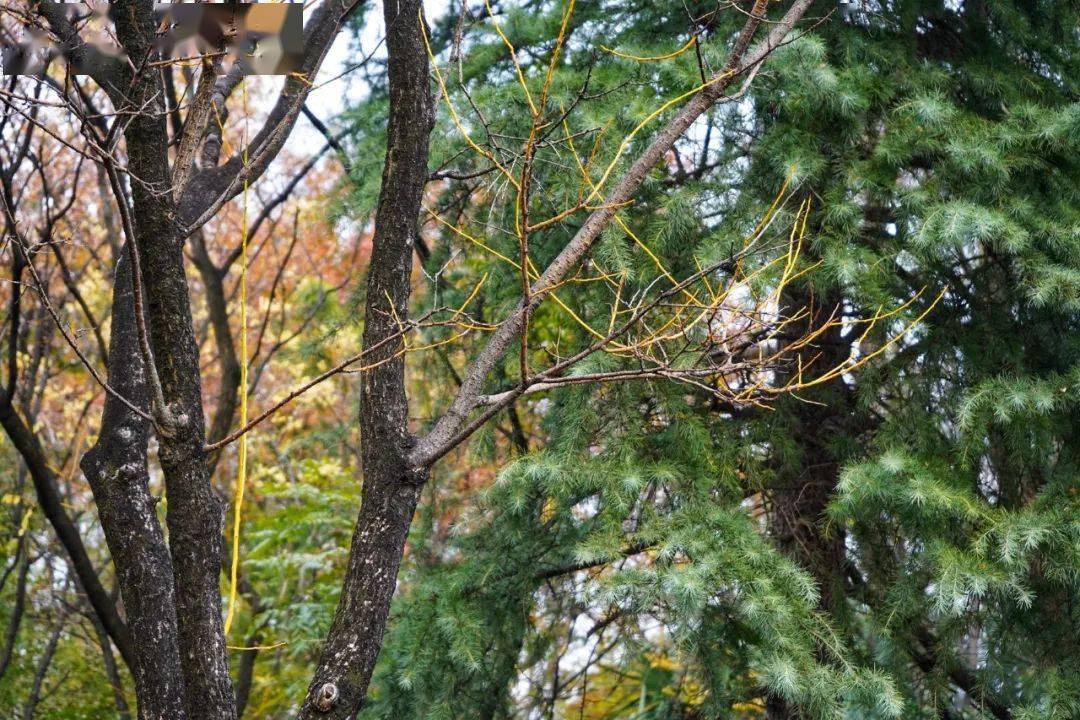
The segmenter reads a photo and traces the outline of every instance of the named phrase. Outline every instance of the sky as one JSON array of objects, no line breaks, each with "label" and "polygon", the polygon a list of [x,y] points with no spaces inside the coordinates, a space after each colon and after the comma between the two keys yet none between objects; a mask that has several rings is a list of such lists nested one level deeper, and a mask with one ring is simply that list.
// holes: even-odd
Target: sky
[{"label": "sky", "polygon": [[[348,104],[362,99],[366,93],[362,79],[358,73],[335,79],[345,69],[359,61],[376,49],[375,57],[385,57],[385,47],[381,44],[384,34],[381,2],[373,2],[365,15],[364,27],[360,36],[360,48],[356,47],[348,33],[342,33],[334,43],[316,79],[316,88],[310,93],[307,105],[314,114],[328,124],[345,110]],[[322,137],[306,120],[301,119],[287,146],[296,152],[305,147],[317,148],[322,146]],[[424,0],[425,12],[431,23],[446,14],[452,0]],[[305,18],[312,12],[309,7],[305,12]]]}]

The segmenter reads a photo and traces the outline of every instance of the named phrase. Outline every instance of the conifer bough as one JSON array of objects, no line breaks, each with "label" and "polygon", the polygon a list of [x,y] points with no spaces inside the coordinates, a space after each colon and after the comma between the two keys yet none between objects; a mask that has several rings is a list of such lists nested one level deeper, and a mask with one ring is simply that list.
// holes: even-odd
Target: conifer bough
[{"label": "conifer bough", "polygon": [[[515,189],[520,216],[516,264],[521,276],[521,299],[497,325],[480,327],[470,319],[467,304],[409,320],[410,280],[429,170],[428,146],[437,111],[432,75],[459,129],[466,134],[434,57],[420,0],[384,3],[389,103],[386,149],[368,272],[362,353],[328,374],[359,370],[362,491],[341,597],[298,717],[352,718],[363,704],[380,649],[407,535],[431,466],[523,395],[568,384],[653,379],[680,382],[739,403],[755,403],[802,387],[803,352],[841,323],[837,319],[791,334],[810,314],[806,308],[781,308],[784,286],[805,271],[799,264],[808,200],[777,257],[782,279],[754,304],[735,302],[742,287],[731,272],[745,258],[775,254],[768,217],[739,253],[680,281],[659,265],[669,284],[629,303],[612,281],[613,325],[595,333],[594,343],[529,372],[530,317],[549,299],[565,307],[559,295],[611,223],[630,231],[621,216],[651,172],[699,118],[719,102],[743,95],[770,55],[787,40],[812,0],[783,3],[770,19],[767,0],[755,0],[719,71],[658,108],[628,136],[600,179],[594,178],[565,133],[583,178],[580,202],[546,221],[532,219],[533,163],[566,116],[547,99],[559,52],[570,36],[574,3],[569,1],[539,91],[519,64],[515,49],[492,16],[512,58],[530,114],[530,134],[508,164],[502,150],[469,143]],[[221,162],[227,105],[243,78],[237,73],[215,76],[212,60],[202,62],[190,105],[180,107],[172,87],[173,68],[152,60],[156,33],[151,3],[128,0],[113,2],[117,36],[128,62],[99,55],[89,62],[78,29],[54,5],[30,0],[19,16],[52,33],[97,86],[43,79],[83,139],[79,154],[102,168],[125,234],[118,237],[104,401],[99,436],[80,464],[93,492],[123,602],[122,620],[57,492],[58,480],[26,418],[15,408],[15,364],[0,399],[0,422],[30,471],[37,495],[97,618],[132,673],[141,718],[232,720],[244,706],[246,689],[234,692],[221,614],[224,509],[210,478],[221,448],[239,435],[230,432],[239,380],[221,279],[229,266],[216,266],[206,250],[201,228],[268,169],[297,121],[332,42],[361,3],[350,0],[319,3],[304,28],[305,54],[249,143]],[[466,332],[490,332],[484,348],[472,359],[447,410],[419,437],[410,430],[404,365],[410,334],[438,323]],[[186,272],[189,250],[204,283],[223,370],[215,415],[208,424],[202,398],[203,376]],[[531,236],[563,227],[582,212],[586,218],[541,272],[530,250]],[[58,107],[5,94],[30,134],[38,130],[73,148],[42,119]],[[167,535],[158,522],[150,484],[146,445],[154,434],[165,485]],[[517,341],[521,343],[521,378],[510,389],[488,392],[489,379]],[[637,362],[638,370],[575,374],[576,366],[598,352]],[[772,387],[768,374],[783,363],[798,363],[791,382]],[[858,365],[846,359],[817,375],[836,378]],[[741,313],[755,319],[734,333],[725,329],[732,315]],[[33,155],[29,141],[9,162],[20,163]],[[15,207],[5,206],[7,230],[16,229]],[[732,282],[718,289],[709,282],[726,271]],[[636,135],[651,138],[641,147],[631,142]],[[871,327],[888,312],[863,320]]]}]

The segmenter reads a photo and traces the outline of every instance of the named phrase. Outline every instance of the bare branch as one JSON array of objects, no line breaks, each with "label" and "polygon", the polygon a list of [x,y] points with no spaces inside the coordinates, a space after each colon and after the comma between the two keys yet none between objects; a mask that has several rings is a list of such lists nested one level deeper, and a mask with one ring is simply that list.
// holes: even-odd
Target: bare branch
[{"label": "bare branch", "polygon": [[621,206],[630,201],[650,170],[663,158],[692,123],[721,98],[724,90],[740,75],[757,67],[775,49],[812,4],[812,0],[796,0],[786,14],[771,30],[766,39],[744,56],[745,50],[762,19],[757,14],[747,21],[724,70],[717,74],[679,110],[657,134],[649,145],[632,164],[604,200],[601,208],[594,211],[563,249],[531,287],[529,303],[521,302],[493,335],[465,374],[461,388],[448,409],[427,435],[420,439],[408,459],[414,467],[427,466],[444,455],[462,439],[461,432],[474,408],[489,374],[521,331],[530,311],[535,309],[566,275],[580,263]]},{"label": "bare branch", "polygon": [[[271,110],[263,126],[253,138],[248,147],[243,148],[221,166],[206,168],[199,173],[197,181],[190,183],[179,203],[181,217],[186,224],[188,234],[211,219],[223,205],[239,193],[245,181],[250,183],[262,175],[284,144],[313,86],[313,81],[331,45],[351,13],[363,4],[358,0],[327,0],[315,10],[304,31],[305,56],[299,71],[288,77],[275,105]],[[229,75],[219,81],[214,98],[220,107],[242,78]]]}]

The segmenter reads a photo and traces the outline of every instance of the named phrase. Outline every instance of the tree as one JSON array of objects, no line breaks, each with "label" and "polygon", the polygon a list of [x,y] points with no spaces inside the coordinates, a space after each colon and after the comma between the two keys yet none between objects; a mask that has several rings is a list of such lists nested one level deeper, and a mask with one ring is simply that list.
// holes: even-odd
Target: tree
[{"label": "tree", "polygon": [[[71,79],[57,66],[44,79],[14,79],[0,93],[0,164],[9,282],[0,417],[8,439],[0,538],[4,543],[0,701],[26,715],[125,715],[132,683],[142,716],[376,717],[1067,718],[1077,715],[1076,656],[1076,165],[1075,10],[1066,3],[905,0],[885,3],[652,3],[522,2],[455,6],[429,29],[418,1],[386,6],[386,55],[362,53],[369,93],[330,131],[303,102],[328,44],[362,8],[324,5],[309,19],[305,73],[286,80],[260,132],[245,144],[246,84],[199,59],[194,70],[147,55],[153,28],[144,3],[118,3],[117,30],[131,65],[83,55],[98,80]],[[274,160],[301,113],[327,138],[319,154]],[[225,541],[220,497],[249,464],[253,482]],[[318,157],[333,152],[348,170],[347,197],[311,201],[328,183]],[[4,12],[75,38],[53,5]],[[229,632],[221,621],[221,572],[227,577]],[[360,421],[341,419],[356,391]],[[232,309],[261,315],[249,330]],[[245,421],[246,398],[265,409]]]},{"label": "tree", "polygon": [[[862,372],[781,400],[768,413],[704,404],[680,415],[656,393],[561,396],[538,432],[557,453],[512,465],[467,535],[446,539],[442,557],[415,563],[373,716],[503,714],[524,701],[537,712],[584,697],[593,677],[606,686],[613,671],[638,672],[636,645],[660,646],[647,623],[686,628],[678,643],[689,678],[708,681],[706,717],[743,717],[754,712],[730,700],[760,697],[759,712],[782,718],[829,711],[827,692],[850,666],[892,678],[855,717],[902,707],[904,717],[1068,717],[1075,712],[1075,685],[1066,679],[1075,648],[1070,598],[1075,598],[1073,517],[1075,346],[1068,340],[1074,327],[1075,167],[1069,157],[1075,119],[1074,54],[1066,51],[1076,12],[1061,5],[911,2],[854,12],[779,53],[751,91],[753,107],[716,117],[712,132],[685,144],[663,196],[683,187],[682,214],[644,203],[658,231],[647,239],[706,245],[699,225],[679,232],[676,219],[717,212],[733,235],[759,216],[795,163],[799,186],[816,197],[808,255],[824,264],[797,293],[859,313],[909,300],[924,286],[949,288],[922,331]],[[779,548],[812,574],[841,652],[828,640],[811,640],[827,671],[788,649],[807,633],[789,626],[774,635],[756,635],[741,603],[727,597],[679,598],[697,566],[711,588],[743,587],[779,575],[774,568],[733,571],[739,582],[707,573],[737,562],[704,542],[714,532],[730,543],[747,535],[676,512],[707,507],[719,496],[729,507],[746,498]],[[670,54],[655,32],[676,10],[662,4],[594,21],[604,43],[644,58]],[[623,561],[639,494],[619,498],[620,488],[659,485],[645,505],[682,531],[653,520],[656,554]],[[838,331],[820,343],[825,354],[868,353],[882,338]],[[651,480],[652,461],[696,458],[676,482]],[[710,432],[692,455],[675,429],[690,418]],[[773,596],[773,612],[750,617],[767,626],[799,603]],[[476,61],[461,73],[468,78],[496,77],[506,66]],[[647,401],[662,406],[642,428],[625,419]],[[475,98],[483,113],[496,113],[507,101],[494,90]],[[532,19],[518,17],[511,40],[541,36]],[[612,44],[605,19],[641,44]],[[499,577],[510,555],[524,566]],[[513,664],[511,679],[484,670]],[[611,101],[632,108],[633,89]],[[560,583],[536,570],[550,561]],[[691,477],[712,493],[693,496]],[[782,648],[763,663],[761,647]],[[676,499],[665,508],[655,493]]]},{"label": "tree", "polygon": [[[207,440],[199,352],[185,268],[185,247],[192,241],[219,317],[218,342],[228,346],[220,321],[221,287],[199,246],[202,227],[269,167],[294,124],[330,44],[359,3],[322,4],[305,24],[305,52],[299,72],[288,77],[263,126],[239,152],[219,163],[226,102],[242,82],[238,69],[217,78],[207,58],[182,125],[169,76],[154,58],[155,23],[150,3],[117,2],[110,12],[126,61],[91,51],[63,6],[34,2],[15,18],[46,25],[71,61],[87,71],[113,112],[98,111],[99,94],[74,80],[37,83],[50,89],[76,123],[115,200],[123,247],[117,255],[111,312],[108,373],[94,378],[106,391],[97,441],[80,463],[91,488],[124,603],[123,619],[103,585],[58,494],[59,482],[30,423],[14,407],[18,363],[11,363],[0,419],[28,469],[40,501],[100,622],[133,674],[141,717],[232,717],[236,715],[220,607],[223,512],[209,475],[219,449],[250,429]],[[603,231],[684,132],[738,80],[748,84],[769,54],[779,46],[811,3],[796,0],[753,45],[767,7],[756,1],[718,73],[659,110],[678,106],[624,169],[616,158],[586,199],[565,213],[588,212],[587,218],[543,272],[531,275],[529,195],[530,164],[542,131],[553,119],[541,93],[517,186],[522,213],[520,265],[523,297],[472,362],[453,403],[424,436],[414,439],[409,432],[402,352],[408,321],[409,276],[427,167],[428,137],[433,117],[423,16],[418,1],[386,6],[389,110],[386,162],[376,214],[365,311],[361,414],[363,492],[342,598],[300,716],[353,716],[363,700],[381,640],[405,540],[428,468],[516,398],[531,390],[566,383],[563,373],[610,343],[647,327],[648,314],[721,267],[735,268],[742,255],[673,283],[672,288],[631,309],[627,322],[602,339],[532,375],[526,363],[529,317],[568,274],[578,268]],[[484,394],[486,378],[521,335],[521,381],[506,393]],[[149,484],[147,445],[152,431],[165,484],[167,540],[157,520]],[[739,369],[707,357],[704,368],[691,369],[657,361],[634,375],[690,379]],[[208,426],[223,434],[234,407],[236,363],[221,349],[224,369],[218,414]],[[33,248],[8,203],[7,218],[12,250],[31,271]],[[9,112],[28,119],[26,139],[37,125],[34,100],[13,94],[4,101]],[[789,324],[784,318],[756,325],[742,336],[753,343]],[[747,390],[717,392],[751,399],[778,391],[762,381]],[[812,332],[781,343],[788,350],[804,347],[816,336]],[[583,378],[592,381],[620,379],[625,373],[611,372]],[[548,74],[549,81],[565,36],[559,34]],[[784,281],[794,272],[795,250],[788,252]],[[81,362],[91,367],[72,337],[64,335]],[[38,276],[33,283],[48,308],[46,287]],[[14,299],[8,323],[18,323],[19,303]],[[15,168],[28,156],[24,149],[11,155]],[[701,307],[718,313],[723,297]],[[192,168],[199,145],[202,149],[197,172]]]},{"label": "tree", "polygon": [[[892,20],[866,13],[823,33],[825,44],[803,60],[820,71],[819,92],[797,75],[803,93],[761,99],[779,110],[769,134],[776,145],[816,166],[814,185],[834,210],[821,216],[821,255],[832,269],[835,291],[869,306],[929,282],[950,288],[923,337],[880,369],[862,373],[856,386],[836,387],[828,407],[847,412],[802,412],[766,431],[772,436],[794,438],[786,453],[814,458],[816,492],[808,492],[785,471],[778,478],[791,489],[777,492],[794,553],[844,600],[834,608],[847,624],[860,623],[868,653],[885,638],[894,649],[879,655],[925,713],[982,713],[992,716],[1069,716],[1076,698],[1053,661],[1047,659],[1047,682],[1017,679],[1021,668],[1053,656],[1068,664],[1072,650],[1060,644],[1047,656],[1036,635],[1013,636],[1011,627],[1049,622],[1059,599],[1075,593],[1075,586],[1052,570],[1050,583],[1038,565],[1056,566],[1071,533],[1055,513],[1074,513],[1072,505],[1058,502],[1070,479],[1071,427],[1067,384],[1075,359],[1073,346],[1047,346],[1044,333],[1076,323],[1062,278],[1073,274],[1063,242],[1075,218],[1054,188],[1076,173],[1058,154],[1071,144],[1053,130],[1075,113],[1075,89],[1058,80],[1072,75],[1075,58],[1056,29],[1075,25],[1075,10],[1052,5],[965,3],[961,6],[898,2]],[[1030,522],[1047,530],[1040,543],[1031,538],[1026,560],[987,539],[1011,537]],[[1056,401],[1045,395],[1037,410],[1031,390],[1059,384]],[[847,567],[833,560],[840,541],[853,548]],[[986,411],[987,393],[997,393],[995,420]],[[831,544],[825,528],[839,524],[849,535],[833,533]],[[828,109],[807,121],[806,110],[824,105]],[[1043,55],[1054,58],[1044,67],[1030,61]],[[1031,435],[1032,423],[1048,430],[1045,436]],[[1005,411],[1005,396],[1013,397],[1015,411]],[[829,437],[810,429],[830,427]]]}]

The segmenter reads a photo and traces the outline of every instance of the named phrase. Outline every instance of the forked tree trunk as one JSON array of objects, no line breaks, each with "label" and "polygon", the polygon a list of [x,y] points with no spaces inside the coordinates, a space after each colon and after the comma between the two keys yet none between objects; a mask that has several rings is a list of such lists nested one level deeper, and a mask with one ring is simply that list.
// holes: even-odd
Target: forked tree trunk
[{"label": "forked tree trunk", "polygon": [[221,616],[220,572],[223,543],[224,505],[211,484],[205,460],[205,421],[202,404],[199,354],[190,305],[183,251],[185,236],[179,229],[179,213],[173,197],[163,84],[159,73],[143,62],[151,56],[155,30],[152,3],[123,0],[113,4],[118,38],[135,65],[135,79],[125,97],[129,107],[138,108],[124,132],[130,177],[134,232],[137,239],[153,359],[167,412],[175,422],[158,428],[159,454],[168,500],[166,517],[175,587],[179,650],[188,717],[212,720],[232,720],[236,713]]},{"label": "forked tree trunk", "polygon": [[[80,465],[92,490],[105,538],[113,560],[132,638],[131,663],[140,718],[185,718],[184,691],[178,653],[174,586],[168,547],[155,511],[156,500],[150,495],[147,459],[150,424],[111,394],[106,394],[102,420],[102,430],[93,448],[84,455]],[[146,371],[138,352],[130,258],[125,247],[120,256],[114,281],[107,382],[121,395],[144,410],[150,410]]]},{"label": "forked tree trunk", "polygon": [[[321,4],[304,30],[308,53],[302,74],[289,80],[265,127],[250,143],[257,150],[250,165],[239,157],[201,172],[194,191],[174,199],[162,80],[149,61],[156,30],[151,3],[141,0],[115,0],[110,11],[130,63],[114,68],[103,58],[90,69],[125,118],[126,172],[112,176],[129,242],[136,244],[141,273],[131,266],[130,279],[141,278],[152,361],[140,358],[140,337],[133,325],[142,315],[125,289],[123,267],[118,282],[109,379],[157,416],[159,455],[167,490],[167,553],[146,481],[146,421],[117,402],[107,402],[99,442],[84,462],[114,559],[133,639],[98,580],[74,527],[59,513],[51,475],[36,440],[9,403],[0,403],[0,421],[27,462],[46,511],[71,555],[92,603],[135,674],[140,718],[231,720],[236,716],[221,618],[220,572],[223,542],[223,504],[210,483],[206,459],[199,356],[189,300],[183,250],[185,237],[239,191],[240,180],[255,180],[275,156],[296,117],[330,42],[358,3],[354,0]],[[410,433],[400,332],[407,315],[411,272],[434,117],[420,0],[392,0],[384,3],[390,104],[385,160],[367,286],[364,347],[369,349],[361,382],[361,436],[362,500],[341,598],[312,683],[299,712],[301,718],[352,718],[362,705],[380,649],[406,539],[428,467],[462,441],[479,425],[467,424],[490,373],[522,328],[527,306],[512,312],[473,364],[451,409],[420,444]],[[796,0],[763,44],[747,52],[767,3],[757,0],[724,71],[673,116],[621,178],[603,208],[596,210],[539,279],[534,304],[582,261],[621,203],[629,199],[674,143],[742,74],[756,69],[808,8],[812,0]],[[37,7],[76,55],[87,55],[74,30],[53,5]],[[130,214],[126,194],[118,177],[130,179]]]}]

